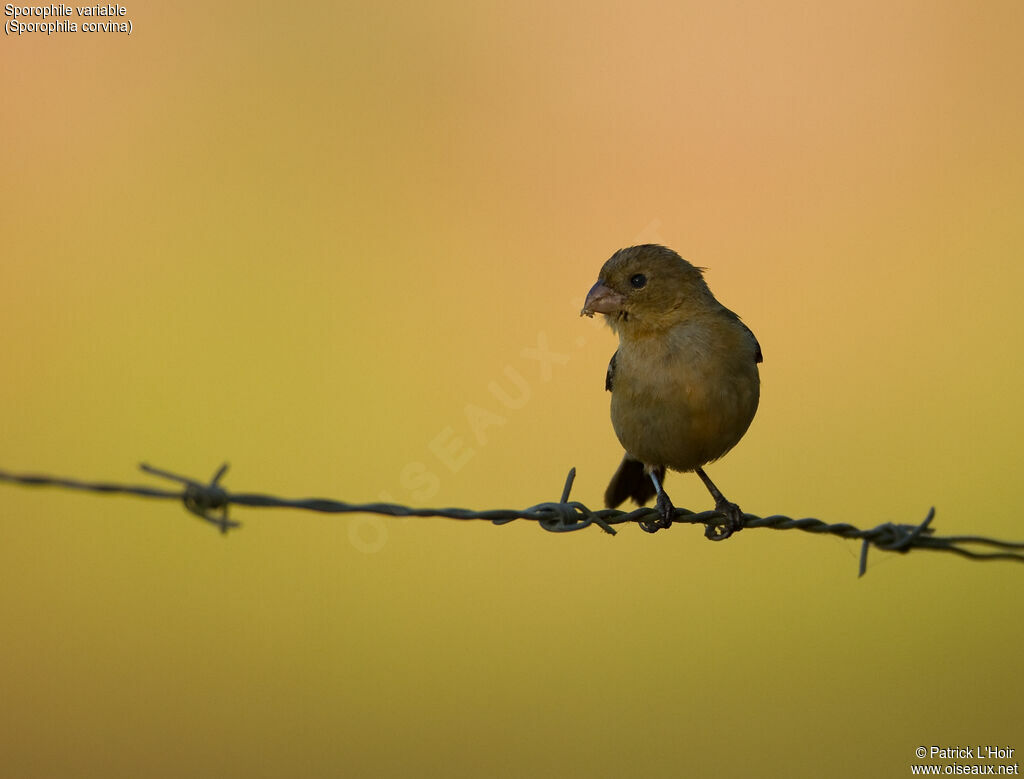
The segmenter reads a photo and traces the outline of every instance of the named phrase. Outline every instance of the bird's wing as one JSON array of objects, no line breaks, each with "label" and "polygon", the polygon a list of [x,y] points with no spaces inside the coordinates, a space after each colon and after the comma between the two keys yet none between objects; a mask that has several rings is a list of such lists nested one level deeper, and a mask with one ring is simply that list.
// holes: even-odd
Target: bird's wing
[{"label": "bird's wing", "polygon": [[605,390],[611,392],[613,389],[613,382],[616,366],[617,350],[613,355],[609,363],[606,375]]},{"label": "bird's wing", "polygon": [[763,357],[760,345],[750,328],[745,325],[741,320],[738,320],[742,327],[749,333],[751,337],[754,341],[756,348],[756,353],[755,362],[759,363],[763,362]]},{"label": "bird's wing", "polygon": [[755,358],[755,362],[759,363],[763,362],[763,357],[760,345],[756,337],[747,325],[743,323],[739,316],[730,310],[729,309],[725,309],[726,314],[737,323],[749,334],[753,341],[756,349]]}]

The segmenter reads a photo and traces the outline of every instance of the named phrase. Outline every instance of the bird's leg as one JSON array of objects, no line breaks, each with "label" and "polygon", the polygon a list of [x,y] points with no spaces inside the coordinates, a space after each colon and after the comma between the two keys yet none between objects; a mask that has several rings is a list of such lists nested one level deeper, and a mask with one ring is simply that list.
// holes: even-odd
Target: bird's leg
[{"label": "bird's leg", "polygon": [[645,532],[653,533],[660,529],[666,529],[671,526],[675,509],[669,498],[663,489],[657,475],[654,470],[650,470],[649,475],[654,485],[656,492],[656,503],[655,507],[660,515],[657,519],[638,523]]},{"label": "bird's leg", "polygon": [[694,470],[701,479],[715,501],[715,510],[724,515],[727,520],[724,525],[718,526],[707,524],[705,530],[706,539],[717,541],[724,540],[743,528],[744,524],[743,514],[737,504],[732,503],[726,499],[703,470],[699,467]]}]

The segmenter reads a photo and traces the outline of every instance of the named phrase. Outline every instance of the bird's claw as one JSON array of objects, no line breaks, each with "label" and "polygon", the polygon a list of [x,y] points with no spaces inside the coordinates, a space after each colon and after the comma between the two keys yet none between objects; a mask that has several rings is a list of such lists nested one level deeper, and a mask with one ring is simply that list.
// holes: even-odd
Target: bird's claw
[{"label": "bird's claw", "polygon": [[675,508],[665,492],[662,491],[658,493],[655,506],[659,516],[653,519],[639,522],[640,526],[645,532],[652,533],[656,532],[661,529],[668,529],[672,524],[672,520],[675,512]]},{"label": "bird's claw", "polygon": [[726,521],[721,524],[708,523],[705,527],[705,537],[710,540],[715,541],[725,540],[743,528],[745,524],[744,516],[738,505],[723,499],[716,504],[715,510],[724,516]]}]

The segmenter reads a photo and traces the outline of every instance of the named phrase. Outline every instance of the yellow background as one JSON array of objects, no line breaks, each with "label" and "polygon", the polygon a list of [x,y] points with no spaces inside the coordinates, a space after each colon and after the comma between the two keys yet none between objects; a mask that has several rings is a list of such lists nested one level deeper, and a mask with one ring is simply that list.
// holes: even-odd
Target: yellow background
[{"label": "yellow background", "polygon": [[[577,317],[581,299],[612,251],[635,242],[661,241],[708,270],[710,288],[757,333],[764,350],[762,409],[743,442],[709,474],[746,511],[857,523],[918,522],[934,503],[937,531],[1019,539],[1024,252],[1024,6],[1017,2],[565,3],[517,3],[129,4],[134,33],[5,37],[0,46],[3,176],[0,191],[0,468],[146,484],[138,460],[203,479],[229,459],[228,487],[242,491],[476,508],[522,507],[557,498],[569,466],[580,469],[573,497],[596,507],[621,451],[610,426],[603,374],[615,340],[603,325]],[[436,776],[908,776],[917,745],[1023,745],[1021,567],[926,552],[872,555],[867,577],[856,579],[856,544],[792,531],[751,530],[718,545],[687,525],[649,537],[635,527],[554,536],[533,525],[328,517],[291,511],[236,510],[245,527],[224,538],[174,504],[0,485],[0,758],[9,777]],[[674,474],[666,485],[677,505],[705,510],[711,501],[695,477]],[[549,371],[527,351],[543,345],[562,356]],[[522,402],[501,403],[491,384]],[[446,439],[459,455],[437,456]]]}]

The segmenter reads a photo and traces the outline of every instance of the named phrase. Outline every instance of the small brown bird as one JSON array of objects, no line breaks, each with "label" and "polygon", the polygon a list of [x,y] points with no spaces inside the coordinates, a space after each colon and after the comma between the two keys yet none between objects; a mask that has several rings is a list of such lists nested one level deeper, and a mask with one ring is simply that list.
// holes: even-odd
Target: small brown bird
[{"label": "small brown bird", "polygon": [[602,266],[597,283],[589,291],[581,315],[603,314],[619,338],[619,347],[610,360],[605,387],[611,394],[611,417],[614,430],[626,453],[605,494],[605,505],[614,508],[630,497],[642,506],[654,495],[660,518],[640,525],[650,533],[670,526],[675,510],[662,486],[667,469],[697,473],[715,500],[715,508],[728,519],[724,526],[707,525],[706,537],[721,541],[743,527],[743,516],[737,505],[727,501],[701,467],[729,452],[746,432],[758,408],[760,383],[757,365],[763,358],[756,338],[737,315],[718,302],[703,279],[702,269],[694,266],[670,249],[657,245],[642,245],[619,250]]}]

